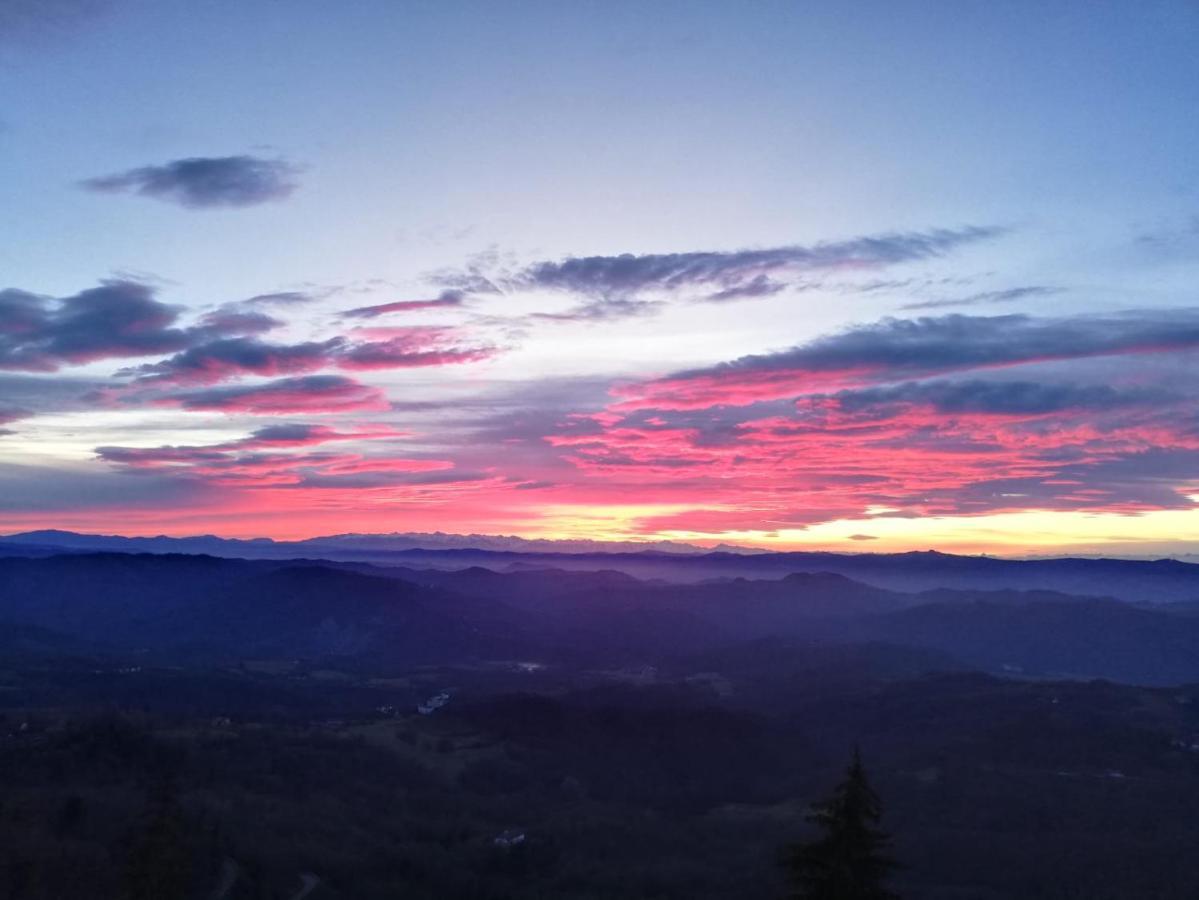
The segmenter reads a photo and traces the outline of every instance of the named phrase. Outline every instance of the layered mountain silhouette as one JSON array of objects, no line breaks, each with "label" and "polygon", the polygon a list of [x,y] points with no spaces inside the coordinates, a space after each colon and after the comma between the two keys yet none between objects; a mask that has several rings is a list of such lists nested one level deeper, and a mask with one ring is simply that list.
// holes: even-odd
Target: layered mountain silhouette
[{"label": "layered mountain silhouette", "polygon": [[528,567],[507,572],[475,567],[452,570],[377,566],[358,562],[226,559],[203,555],[80,553],[0,559],[0,622],[8,623],[8,646],[52,646],[146,654],[156,660],[229,661],[251,657],[354,660],[394,666],[524,659],[571,666],[661,665],[683,656],[768,640],[789,640],[799,668],[811,647],[870,645],[915,650],[930,667],[968,667],[1020,677],[1104,678],[1142,684],[1171,684],[1199,680],[1199,619],[1189,604],[1146,606],[1107,597],[1074,595],[1042,589],[896,591],[828,572],[792,573],[780,578],[729,578],[684,584],[637,578],[618,570],[576,571]]}]

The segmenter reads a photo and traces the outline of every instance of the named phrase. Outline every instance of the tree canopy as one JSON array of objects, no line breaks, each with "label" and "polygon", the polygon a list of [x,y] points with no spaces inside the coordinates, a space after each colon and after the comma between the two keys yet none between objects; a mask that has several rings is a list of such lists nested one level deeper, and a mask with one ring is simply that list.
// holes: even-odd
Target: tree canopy
[{"label": "tree canopy", "polygon": [[793,900],[897,900],[897,895],[886,887],[887,876],[899,866],[889,855],[890,836],[878,827],[881,816],[881,801],[869,783],[859,752],[856,748],[844,779],[827,799],[813,805],[808,821],[820,828],[821,835],[812,840],[790,845],[783,855]]}]

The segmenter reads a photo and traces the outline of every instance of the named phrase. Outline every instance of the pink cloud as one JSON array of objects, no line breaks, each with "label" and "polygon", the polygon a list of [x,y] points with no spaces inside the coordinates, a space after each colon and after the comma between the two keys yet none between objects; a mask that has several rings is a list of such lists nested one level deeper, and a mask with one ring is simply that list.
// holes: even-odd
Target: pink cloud
[{"label": "pink cloud", "polygon": [[98,458],[127,470],[182,475],[215,486],[263,489],[274,487],[302,486],[313,479],[335,480],[347,476],[375,475],[398,476],[447,471],[455,467],[450,460],[379,455],[368,456],[362,453],[313,451],[305,448],[332,442],[369,442],[394,441],[403,437],[402,433],[386,428],[371,427],[341,431],[319,425],[288,424],[263,427],[242,439],[210,445],[139,448],[108,446],[95,448]]},{"label": "pink cloud", "polygon": [[465,294],[460,291],[452,290],[445,290],[437,298],[406,301],[400,301],[356,308],[345,311],[342,315],[346,317],[357,318],[372,318],[391,313],[402,313],[433,309],[455,308],[463,305],[465,301]]}]

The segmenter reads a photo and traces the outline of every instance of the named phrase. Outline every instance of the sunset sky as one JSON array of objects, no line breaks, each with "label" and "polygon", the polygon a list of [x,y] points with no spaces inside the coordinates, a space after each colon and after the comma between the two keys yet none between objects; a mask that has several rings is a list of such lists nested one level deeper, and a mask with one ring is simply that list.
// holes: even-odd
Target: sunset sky
[{"label": "sunset sky", "polygon": [[52,527],[102,533],[298,537],[349,532],[431,531],[878,551],[917,549],[1001,553],[1199,554],[1199,6],[1193,2],[635,2],[232,2],[0,0],[0,532]]}]

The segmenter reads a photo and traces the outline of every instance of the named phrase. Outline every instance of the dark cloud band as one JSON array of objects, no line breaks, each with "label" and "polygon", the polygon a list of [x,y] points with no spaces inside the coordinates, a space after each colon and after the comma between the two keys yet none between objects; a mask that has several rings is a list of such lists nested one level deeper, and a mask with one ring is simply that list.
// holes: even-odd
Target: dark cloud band
[{"label": "dark cloud band", "polygon": [[1039,318],[1023,315],[985,317],[961,315],[907,319],[890,318],[827,335],[786,350],[747,356],[711,367],[681,372],[656,381],[620,389],[633,404],[663,402],[698,407],[730,403],[737,404],[809,392],[830,385],[878,384],[945,373],[1102,356],[1172,352],[1199,349],[1199,309],[1177,309],[1067,318]]},{"label": "dark cloud band", "polygon": [[211,317],[192,327],[178,327],[179,309],[156,300],[154,288],[132,280],[110,280],[71,296],[56,299],[15,289],[0,290],[0,369],[36,372],[52,372],[65,365],[80,364],[108,358],[128,358],[181,351],[200,342],[226,335],[255,333],[274,326],[273,320],[263,316]]}]

